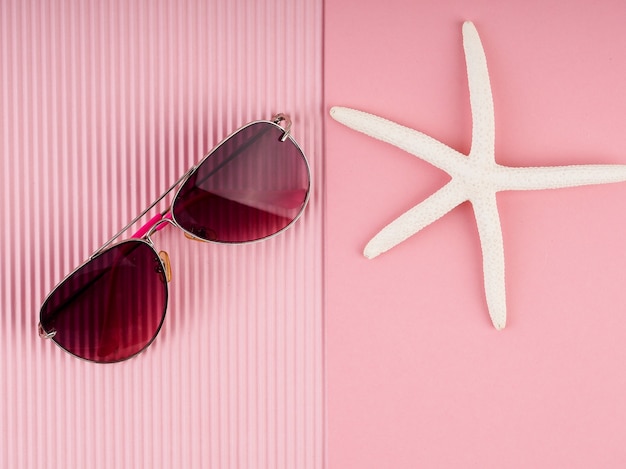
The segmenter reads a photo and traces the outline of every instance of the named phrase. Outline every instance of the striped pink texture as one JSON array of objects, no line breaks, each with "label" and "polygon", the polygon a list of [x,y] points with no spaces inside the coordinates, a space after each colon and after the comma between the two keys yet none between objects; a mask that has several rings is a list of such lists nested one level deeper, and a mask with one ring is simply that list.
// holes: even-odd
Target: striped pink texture
[{"label": "striped pink texture", "polygon": [[[222,0],[198,1],[3,0],[0,4],[0,152],[2,239],[0,306],[0,468],[321,468],[324,464],[322,231],[323,227],[322,2]],[[266,242],[245,246],[220,246],[188,241],[176,230],[164,230],[154,237],[158,249],[169,251],[173,271],[168,314],[159,337],[144,354],[117,365],[95,365],[74,358],[36,335],[39,306],[48,291],[226,135],[249,120],[269,118],[276,112],[288,112],[294,123],[293,133],[309,158],[313,173],[313,191],[308,209],[294,228]]]}]

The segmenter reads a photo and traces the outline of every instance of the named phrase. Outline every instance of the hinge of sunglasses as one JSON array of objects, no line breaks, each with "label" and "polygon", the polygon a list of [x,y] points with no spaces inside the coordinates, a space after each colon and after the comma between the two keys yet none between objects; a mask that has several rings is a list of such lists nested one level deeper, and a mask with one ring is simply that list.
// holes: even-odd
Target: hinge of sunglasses
[{"label": "hinge of sunglasses", "polygon": [[291,128],[292,126],[292,122],[290,118],[286,114],[280,113],[275,115],[272,119],[273,122],[277,124],[284,122],[284,132],[280,139],[281,143],[282,142],[286,141],[290,135]]},{"label": "hinge of sunglasses", "polygon": [[40,322],[38,325],[38,331],[39,335],[41,338],[50,339],[56,335],[57,331],[53,329],[50,331],[45,331],[42,326]]}]

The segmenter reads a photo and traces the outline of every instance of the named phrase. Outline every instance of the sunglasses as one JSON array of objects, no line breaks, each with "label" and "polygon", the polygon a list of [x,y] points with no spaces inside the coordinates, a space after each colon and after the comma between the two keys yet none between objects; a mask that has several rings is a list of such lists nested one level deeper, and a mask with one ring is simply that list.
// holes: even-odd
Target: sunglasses
[{"label": "sunglasses", "polygon": [[[219,243],[249,243],[267,239],[285,230],[300,217],[308,201],[310,188],[310,168],[302,151],[291,135],[291,121],[285,114],[278,114],[269,121],[255,121],[244,126],[225,139],[128,224],[57,285],[45,299],[40,312],[39,335],[52,341],[71,354],[92,362],[111,363],[129,359],[146,349],[156,338],[164,321],[168,299],[168,283],[171,277],[169,257],[165,251],[156,252],[151,235],[168,225],[177,226],[189,239]],[[129,239],[113,244],[116,239],[177,187],[178,189],[169,208],[153,217]]]}]

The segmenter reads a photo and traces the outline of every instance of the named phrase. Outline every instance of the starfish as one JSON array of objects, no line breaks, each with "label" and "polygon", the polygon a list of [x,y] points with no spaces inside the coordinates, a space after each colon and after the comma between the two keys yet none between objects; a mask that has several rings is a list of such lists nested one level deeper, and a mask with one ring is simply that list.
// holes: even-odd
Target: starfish
[{"label": "starfish", "polygon": [[465,155],[420,132],[368,113],[343,107],[332,107],[330,113],[335,120],[353,129],[398,147],[448,173],[452,179],[439,190],[400,216],[385,227],[369,241],[364,250],[365,258],[373,258],[402,242],[464,202],[469,201],[473,208],[478,230],[483,259],[484,288],[488,312],[495,329],[502,330],[506,324],[505,266],[502,231],[496,201],[496,193],[505,190],[540,190],[626,181],[626,165],[585,165],[538,167],[508,167],[496,163],[494,152],[495,130],[494,107],[485,54],[476,27],[470,21],[463,23],[462,32],[469,88],[472,123],[471,146],[469,154]]}]

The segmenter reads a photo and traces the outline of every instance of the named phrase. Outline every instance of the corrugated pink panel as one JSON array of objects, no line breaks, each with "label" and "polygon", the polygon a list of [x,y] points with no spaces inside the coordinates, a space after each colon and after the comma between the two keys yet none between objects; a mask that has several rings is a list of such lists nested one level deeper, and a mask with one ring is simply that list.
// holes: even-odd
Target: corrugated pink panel
[{"label": "corrugated pink panel", "polygon": [[[0,2],[0,148],[2,241],[0,303],[0,466],[4,468],[321,468],[324,463],[322,230],[323,226],[322,1],[176,0],[4,0]],[[247,121],[271,117],[276,111],[291,114],[294,134],[312,163],[314,182],[312,199],[303,217],[292,230],[265,242],[246,246],[221,246],[187,241],[178,230],[164,230],[154,237],[158,248],[169,251],[173,270],[168,314],[159,337],[143,355],[116,365],[96,365],[73,358],[35,333],[40,303],[50,289],[225,136]]]}]

